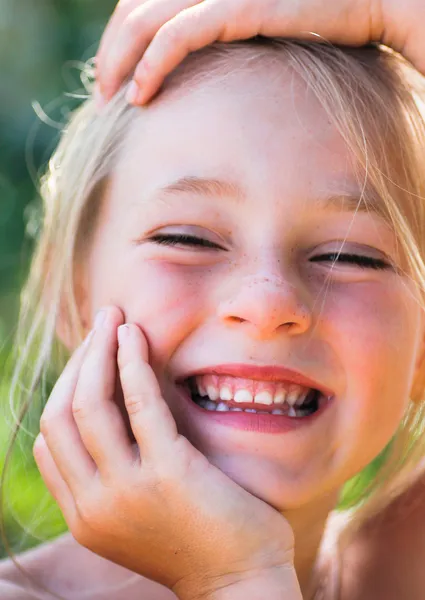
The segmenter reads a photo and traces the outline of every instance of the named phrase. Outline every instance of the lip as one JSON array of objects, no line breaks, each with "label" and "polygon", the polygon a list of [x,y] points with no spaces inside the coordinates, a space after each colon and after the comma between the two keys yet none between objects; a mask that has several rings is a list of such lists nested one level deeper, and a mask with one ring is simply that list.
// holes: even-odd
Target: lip
[{"label": "lip", "polygon": [[178,378],[177,383],[182,383],[189,378],[205,374],[225,375],[255,380],[279,382],[278,381],[294,383],[302,386],[316,389],[322,393],[326,398],[333,397],[335,393],[329,387],[305,375],[298,371],[281,366],[273,365],[264,365],[262,366],[250,364],[236,363],[228,363],[200,368]]},{"label": "lip", "polygon": [[237,430],[253,433],[270,434],[285,434],[296,431],[308,429],[316,423],[320,421],[324,413],[328,413],[328,409],[333,405],[333,400],[325,401],[319,409],[314,413],[310,415],[302,417],[289,417],[286,415],[279,415],[239,412],[215,412],[204,409],[193,402],[187,389],[180,387],[177,392],[182,401],[179,409],[180,417],[183,421],[187,430],[191,433],[195,422],[197,425],[195,429],[207,429],[212,426],[223,426]]}]

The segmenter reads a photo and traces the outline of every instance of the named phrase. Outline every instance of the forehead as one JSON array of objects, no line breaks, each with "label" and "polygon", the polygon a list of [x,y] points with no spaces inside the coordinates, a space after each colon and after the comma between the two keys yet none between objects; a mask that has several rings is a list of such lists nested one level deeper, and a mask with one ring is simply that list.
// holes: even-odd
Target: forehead
[{"label": "forehead", "polygon": [[224,179],[234,181],[242,188],[281,195],[290,192],[305,196],[311,195],[356,193],[357,185],[354,177],[353,162],[345,143],[318,100],[303,80],[288,67],[270,64],[267,69],[240,69],[184,89],[180,85],[162,94],[146,109],[139,109],[126,141],[123,151],[112,179],[113,188],[131,188],[140,200],[154,191],[184,177],[195,177],[218,180]]}]

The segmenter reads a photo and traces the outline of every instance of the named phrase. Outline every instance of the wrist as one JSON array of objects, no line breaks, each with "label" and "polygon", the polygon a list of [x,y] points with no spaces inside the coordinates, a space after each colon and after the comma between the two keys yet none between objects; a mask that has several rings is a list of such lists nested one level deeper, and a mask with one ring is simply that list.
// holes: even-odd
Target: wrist
[{"label": "wrist", "polygon": [[242,576],[235,574],[229,575],[215,582],[208,589],[205,585],[193,586],[191,590],[178,591],[174,590],[180,600],[264,600],[265,597],[269,600],[302,600],[302,595],[294,566],[288,564],[259,572],[247,573]]}]

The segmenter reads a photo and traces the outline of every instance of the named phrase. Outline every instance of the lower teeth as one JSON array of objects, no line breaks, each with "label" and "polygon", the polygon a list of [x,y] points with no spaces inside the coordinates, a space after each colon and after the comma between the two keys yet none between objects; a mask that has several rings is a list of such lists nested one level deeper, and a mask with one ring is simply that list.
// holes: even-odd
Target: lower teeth
[{"label": "lower teeth", "polygon": [[258,410],[251,408],[246,408],[230,407],[223,402],[215,402],[196,395],[192,398],[196,404],[197,404],[208,411],[217,412],[242,412],[273,415],[285,415],[290,417],[290,418],[307,416],[314,413],[318,409],[319,405],[318,401],[309,404],[309,406],[291,407],[287,412],[280,409],[273,409],[272,411]]}]

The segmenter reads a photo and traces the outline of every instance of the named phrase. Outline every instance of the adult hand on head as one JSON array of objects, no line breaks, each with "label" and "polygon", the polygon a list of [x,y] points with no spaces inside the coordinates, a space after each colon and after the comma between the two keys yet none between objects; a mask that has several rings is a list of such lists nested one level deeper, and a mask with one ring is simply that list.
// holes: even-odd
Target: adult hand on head
[{"label": "adult hand on head", "polygon": [[335,43],[358,46],[374,41],[379,41],[400,52],[425,74],[425,37],[422,32],[425,19],[425,0],[313,0],[120,0],[103,35],[96,61],[96,96],[99,106],[112,97],[126,78],[134,71],[134,78],[128,97],[133,104],[142,104],[148,101],[158,90],[165,76],[170,72],[191,52],[216,41],[226,42],[249,38],[255,35],[293,37],[313,40],[323,38]]},{"label": "adult hand on head", "polygon": [[[103,557],[170,588],[183,600],[259,597],[269,589],[268,598],[281,598],[283,589],[288,600],[301,600],[301,594],[293,563],[293,535],[290,525],[278,511],[246,491],[209,462],[186,438],[179,434],[172,414],[161,393],[157,379],[149,364],[146,338],[137,324],[126,325],[124,338],[117,342],[117,327],[123,323],[123,315],[117,307],[107,307],[103,323],[98,322],[93,335],[74,353],[54,387],[41,419],[41,432],[34,446],[35,459],[49,490],[61,508],[71,533],[80,544]],[[134,438],[132,443],[116,400],[117,374],[120,379],[126,408]]]}]

